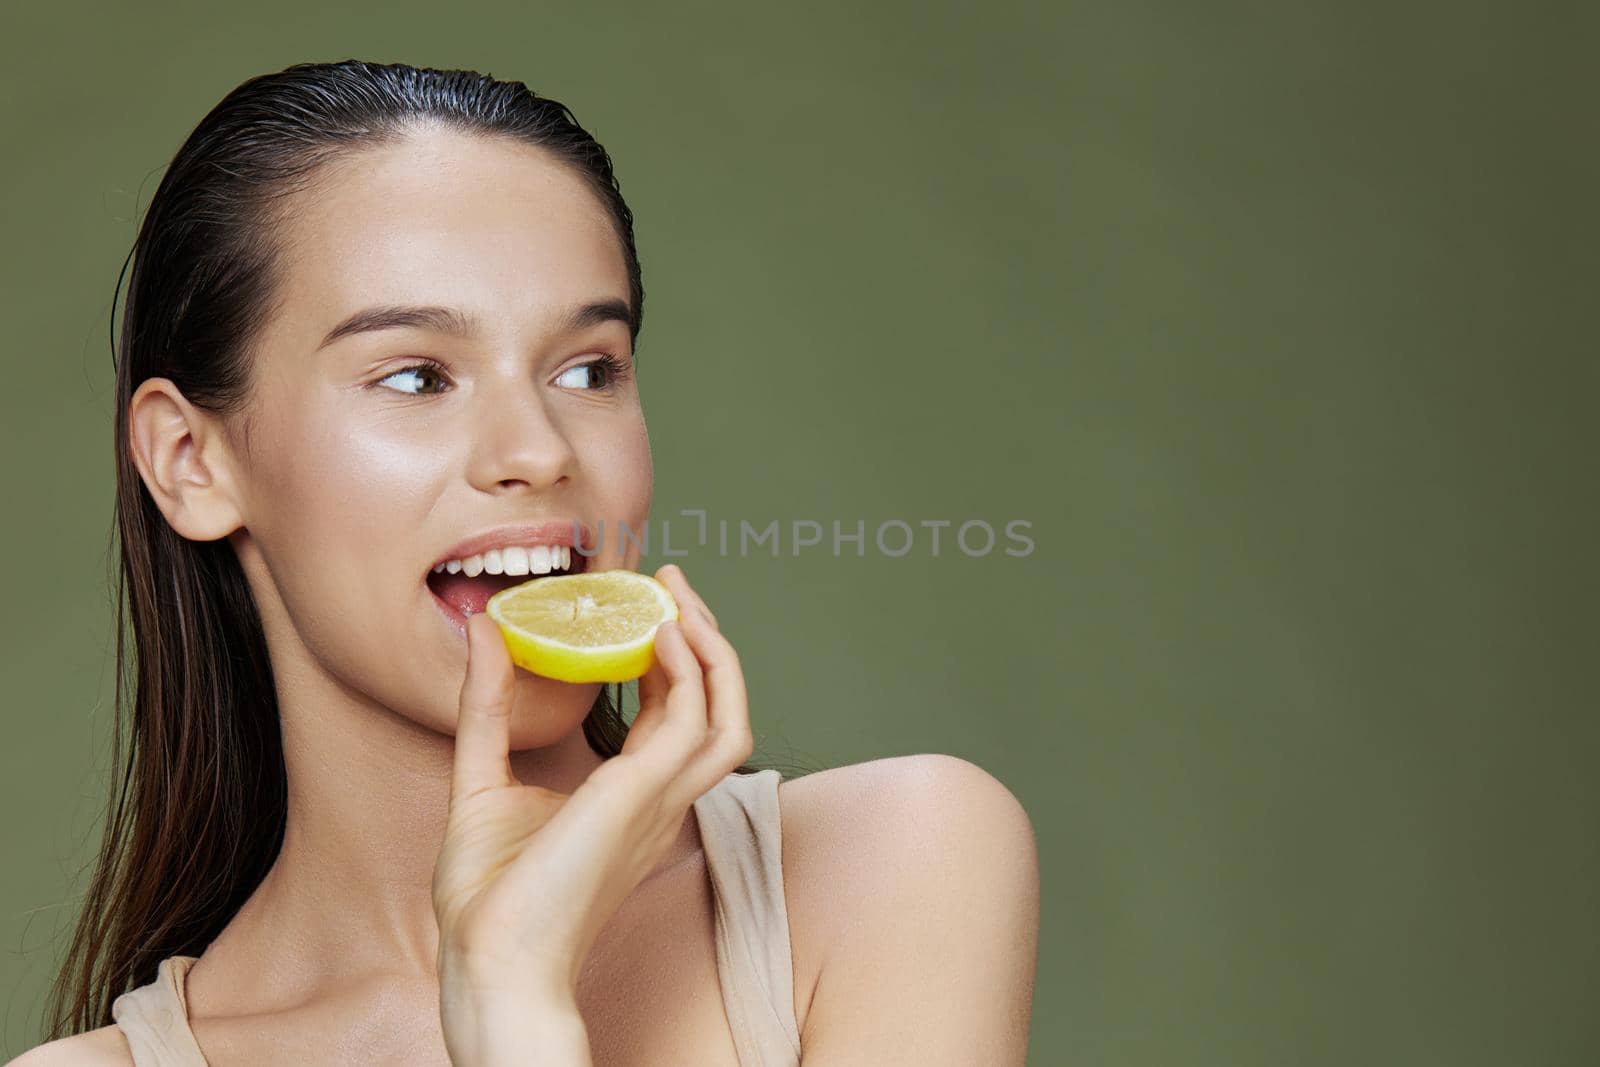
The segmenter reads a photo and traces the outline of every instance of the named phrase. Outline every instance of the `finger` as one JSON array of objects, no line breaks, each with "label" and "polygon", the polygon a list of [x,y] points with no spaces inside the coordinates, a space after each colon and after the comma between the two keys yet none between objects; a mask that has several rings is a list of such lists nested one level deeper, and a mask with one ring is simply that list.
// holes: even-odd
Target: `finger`
[{"label": "finger", "polygon": [[680,603],[684,634],[703,669],[708,705],[708,731],[704,754],[705,760],[711,766],[709,773],[723,773],[715,768],[724,764],[735,767],[753,752],[753,739],[749,719],[746,688],[738,658],[730,643],[721,634],[716,619],[697,592],[690,586],[682,568],[675,564],[668,564],[658,569],[657,576]]},{"label": "finger", "polygon": [[720,629],[717,619],[703,598],[689,583],[687,577],[682,568],[674,564],[670,564],[663,567],[665,582],[673,595],[693,613],[697,611],[709,621],[713,628]]},{"label": "finger", "polygon": [[657,570],[656,576],[669,590],[682,609],[691,613],[697,611],[707,619],[713,628],[720,629],[718,622],[703,599],[689,584],[682,568],[674,564],[667,564]]},{"label": "finger", "polygon": [[708,734],[705,756],[710,763],[736,765],[748,757],[753,749],[753,739],[749,718],[747,689],[737,653],[727,639],[707,621],[690,615],[683,632],[702,669],[707,702]]},{"label": "finger", "polygon": [[[665,716],[665,703],[671,684],[657,648],[649,668],[637,681],[638,688],[639,707],[624,742],[623,752],[632,752],[643,746],[651,734],[659,728]],[[654,637],[658,643],[662,637],[659,626]]]},{"label": "finger", "polygon": [[648,762],[660,774],[669,778],[676,775],[704,741],[708,726],[706,703],[701,666],[685,639],[679,621],[668,621],[658,629],[655,645],[656,658],[667,680],[668,688],[664,699],[658,702],[660,723],[652,732],[652,745],[641,750],[641,757],[648,753]]},{"label": "finger", "polygon": [[[664,700],[668,687],[667,677],[660,661],[659,649],[658,647],[652,658],[650,667],[637,681],[639,700],[642,708],[647,705],[657,704]],[[659,642],[661,634],[659,625],[654,639]]]},{"label": "finger", "polygon": [[659,727],[668,686],[667,678],[657,655],[646,673],[637,680],[639,707],[630,725],[621,752],[632,753],[644,744],[652,732]]},{"label": "finger", "polygon": [[468,660],[460,698],[452,776],[452,801],[485,789],[510,785],[514,782],[509,763],[509,725],[514,693],[514,668],[495,620],[482,613],[467,618]]}]

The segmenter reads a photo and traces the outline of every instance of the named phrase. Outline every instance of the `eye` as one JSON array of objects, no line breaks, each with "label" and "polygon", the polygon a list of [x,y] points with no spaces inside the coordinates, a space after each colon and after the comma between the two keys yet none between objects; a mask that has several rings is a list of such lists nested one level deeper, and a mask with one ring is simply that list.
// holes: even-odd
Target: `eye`
[{"label": "eye", "polygon": [[557,382],[585,391],[607,391],[628,378],[629,370],[625,362],[606,352],[596,358],[568,369],[557,378]]},{"label": "eye", "polygon": [[397,387],[395,391],[416,395],[429,395],[441,390],[435,388],[430,388],[427,383],[432,382],[441,386],[445,379],[444,368],[433,360],[424,360],[393,372],[379,380],[378,384],[397,380],[402,382],[409,379],[414,385]]}]

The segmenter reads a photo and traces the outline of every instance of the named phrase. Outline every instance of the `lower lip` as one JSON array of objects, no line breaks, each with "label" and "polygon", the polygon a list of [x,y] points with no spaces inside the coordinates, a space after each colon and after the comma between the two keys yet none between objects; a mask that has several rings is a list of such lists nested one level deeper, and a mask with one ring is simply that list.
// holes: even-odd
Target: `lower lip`
[{"label": "lower lip", "polygon": [[425,582],[424,584],[431,598],[448,621],[461,637],[465,639],[467,635],[467,619],[465,615],[449,603],[444,601],[434,593],[433,589]]}]

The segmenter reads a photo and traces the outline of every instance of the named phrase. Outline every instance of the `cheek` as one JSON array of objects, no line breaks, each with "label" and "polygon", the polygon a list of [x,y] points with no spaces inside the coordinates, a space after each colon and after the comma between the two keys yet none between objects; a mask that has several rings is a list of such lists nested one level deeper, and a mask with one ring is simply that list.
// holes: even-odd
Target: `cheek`
[{"label": "cheek", "polygon": [[360,653],[352,644],[371,640],[375,613],[394,619],[403,607],[414,604],[423,578],[418,539],[449,461],[448,452],[410,422],[381,415],[354,418],[349,410],[286,411],[273,428],[272,446],[253,477],[250,527],[294,625],[319,656],[338,658]]},{"label": "cheek", "polygon": [[[649,442],[642,420],[623,431],[614,433],[594,442],[592,449],[587,452],[586,476],[590,486],[593,515],[605,520],[603,549],[608,558],[624,539],[620,535],[619,521],[636,534],[644,529],[649,515],[653,492],[653,466]],[[639,551],[635,538],[628,538],[625,545],[627,558],[619,563],[631,569],[637,568]]]},{"label": "cheek", "polygon": [[385,547],[415,550],[405,535],[414,531],[427,513],[449,459],[446,451],[412,422],[378,416],[357,420],[330,413],[328,418],[311,420],[298,428],[292,447],[286,450],[282,469],[283,491],[278,502],[296,508],[295,526],[316,541],[345,555],[353,551],[378,561]]},{"label": "cheek", "polygon": [[392,418],[350,428],[327,443],[326,455],[339,457],[338,467],[327,471],[328,485],[337,487],[343,498],[366,513],[361,518],[369,533],[394,539],[398,533],[409,539],[403,546],[414,551],[418,527],[439,496],[453,463],[451,448],[413,423]]},{"label": "cheek", "polygon": [[411,720],[439,730],[448,729],[459,693],[462,658],[427,594],[423,572],[427,548],[423,538],[454,462],[451,447],[412,422],[380,416],[353,420],[348,413],[328,412],[283,428],[289,434],[270,473],[260,482],[267,492],[254,502],[265,526],[258,539],[293,632],[321,671]]}]

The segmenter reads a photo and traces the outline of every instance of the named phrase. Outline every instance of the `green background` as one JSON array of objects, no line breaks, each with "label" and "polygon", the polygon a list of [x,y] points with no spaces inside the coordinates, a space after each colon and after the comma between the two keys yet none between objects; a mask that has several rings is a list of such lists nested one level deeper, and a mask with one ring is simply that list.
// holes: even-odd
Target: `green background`
[{"label": "green background", "polygon": [[6,1053],[27,1048],[99,819],[110,727],[111,378],[106,325],[115,278],[161,168],[201,115],[242,79],[299,61],[356,58],[477,68],[564,101],[611,152],[637,221],[648,299],[640,371],[657,463],[656,520],[693,507],[733,521],[1029,520],[1031,555],[854,554],[683,560],[743,655],[761,760],[824,767],[914,752],[954,753],[987,768],[1021,799],[1037,829],[1044,898],[1030,1062],[1040,1064],[1581,1064],[1599,1059],[1600,791],[1596,791],[1593,362],[1595,20],[1573,5],[1113,2],[1094,4],[384,4],[362,9],[283,1],[269,5],[7,5],[1,26],[5,237],[3,271],[7,610],[0,614],[6,729],[0,764],[0,992]]}]

